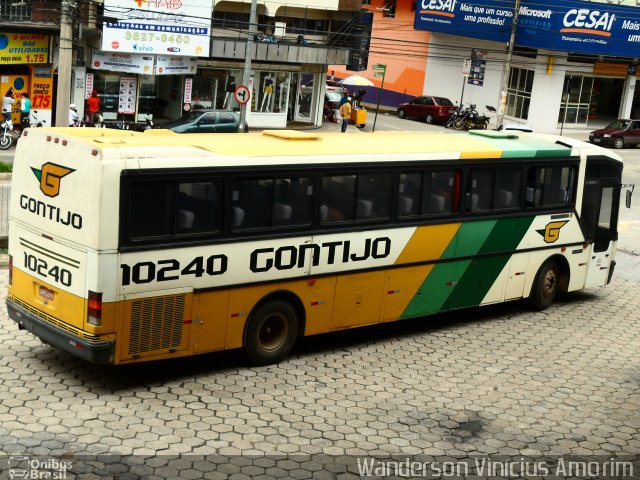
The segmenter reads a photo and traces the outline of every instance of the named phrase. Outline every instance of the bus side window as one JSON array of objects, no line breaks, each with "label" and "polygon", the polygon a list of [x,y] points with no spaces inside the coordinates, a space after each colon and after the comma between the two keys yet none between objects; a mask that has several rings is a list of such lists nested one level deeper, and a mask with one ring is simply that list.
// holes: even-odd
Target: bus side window
[{"label": "bus side window", "polygon": [[321,213],[321,219],[323,223],[331,223],[354,220],[355,211],[356,175],[335,175],[322,177],[321,205],[320,209]]},{"label": "bus side window", "polygon": [[163,181],[132,182],[129,189],[128,222],[128,232],[130,240],[140,240],[146,238],[169,236],[173,234],[174,212],[173,207],[174,203],[175,189],[173,182]]},{"label": "bus side window", "polygon": [[493,191],[494,169],[488,168],[476,169],[471,170],[471,175],[469,191],[467,195],[468,200],[467,207],[470,212],[487,211],[491,209]]},{"label": "bus side window", "polygon": [[234,214],[233,227],[236,229],[242,229],[263,228],[272,226],[274,181],[270,178],[265,178],[257,179],[238,179],[234,181],[232,192],[232,203]]},{"label": "bus side window", "polygon": [[559,206],[565,206],[573,203],[573,194],[575,179],[575,167],[568,167],[556,166],[554,167],[531,167],[529,171],[526,190],[526,205],[530,207]]},{"label": "bus side window", "polygon": [[307,177],[295,177],[291,178],[286,178],[276,179],[273,208],[273,218],[274,226],[296,226],[309,225],[311,220],[311,214],[313,195],[313,184],[311,178]]},{"label": "bus side window", "polygon": [[520,198],[522,170],[517,167],[507,167],[496,169],[494,196],[493,209],[506,209],[517,208],[520,202]]},{"label": "bus side window", "polygon": [[177,229],[178,233],[204,233],[215,232],[219,230],[220,208],[220,182],[216,180],[207,182],[182,182],[178,184],[177,221]]},{"label": "bus side window", "polygon": [[432,171],[425,174],[425,182],[423,212],[425,214],[442,214],[451,213],[453,209],[454,185],[454,181],[455,171]]},{"label": "bus side window", "polygon": [[365,173],[358,175],[358,188],[356,210],[356,219],[361,220],[384,219],[389,218],[389,207],[391,191],[392,177],[390,173]]},{"label": "bus side window", "polygon": [[397,213],[399,218],[411,217],[420,215],[420,205],[422,182],[422,173],[401,173],[399,178],[398,195],[398,200]]}]

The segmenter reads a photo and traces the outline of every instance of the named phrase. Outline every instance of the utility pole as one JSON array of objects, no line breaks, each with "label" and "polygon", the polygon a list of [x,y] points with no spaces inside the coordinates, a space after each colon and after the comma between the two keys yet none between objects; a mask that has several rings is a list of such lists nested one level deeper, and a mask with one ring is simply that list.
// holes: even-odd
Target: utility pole
[{"label": "utility pole", "polygon": [[59,127],[68,126],[68,114],[70,101],[71,81],[72,68],[73,16],[76,7],[75,0],[62,0],[61,6],[60,27],[60,34],[58,58],[58,79],[56,95],[56,111],[55,126]]},{"label": "utility pole", "polygon": [[496,119],[498,128],[501,124],[502,125],[505,113],[507,100],[507,93],[509,77],[514,46],[519,15],[520,0],[515,0],[515,8],[509,42],[507,46],[507,54],[503,66],[500,89],[500,94],[498,106],[498,111]]},{"label": "utility pole", "polygon": [[[257,0],[252,0],[250,14],[248,36],[246,44],[245,61],[242,81],[242,85],[249,88],[249,84],[251,68],[253,52],[254,37],[257,32],[256,16],[257,8]],[[247,127],[246,122],[246,112],[248,108],[251,108],[251,99],[247,103],[241,106],[239,131],[244,132]],[[249,91],[251,96],[254,94],[251,87]]]}]

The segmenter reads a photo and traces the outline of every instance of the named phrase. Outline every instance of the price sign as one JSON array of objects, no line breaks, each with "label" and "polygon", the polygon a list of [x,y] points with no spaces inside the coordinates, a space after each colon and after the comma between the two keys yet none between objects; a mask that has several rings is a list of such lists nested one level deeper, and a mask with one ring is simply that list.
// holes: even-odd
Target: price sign
[{"label": "price sign", "polygon": [[251,96],[248,87],[247,87],[243,85],[239,85],[234,92],[234,96],[236,100],[239,104],[245,104],[249,102]]}]

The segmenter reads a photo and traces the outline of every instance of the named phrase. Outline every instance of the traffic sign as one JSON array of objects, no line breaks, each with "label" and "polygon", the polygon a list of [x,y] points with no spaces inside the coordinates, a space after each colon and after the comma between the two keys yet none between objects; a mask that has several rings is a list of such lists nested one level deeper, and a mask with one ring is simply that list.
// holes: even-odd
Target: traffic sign
[{"label": "traffic sign", "polygon": [[376,64],[371,68],[374,70],[386,70],[386,64]]},{"label": "traffic sign", "polygon": [[243,85],[239,85],[234,92],[234,96],[236,100],[239,104],[245,104],[249,102],[251,96],[248,87],[247,87]]},{"label": "traffic sign", "polygon": [[385,72],[374,72],[374,77],[383,77],[385,74]]}]

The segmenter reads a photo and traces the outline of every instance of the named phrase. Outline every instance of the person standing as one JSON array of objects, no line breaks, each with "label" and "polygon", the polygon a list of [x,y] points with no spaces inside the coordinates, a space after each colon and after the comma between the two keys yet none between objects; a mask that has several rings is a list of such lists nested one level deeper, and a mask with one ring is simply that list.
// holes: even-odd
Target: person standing
[{"label": "person standing", "polygon": [[91,96],[87,101],[87,104],[90,115],[90,119],[91,123],[95,126],[99,121],[99,114],[101,105],[101,101],[97,94],[97,90],[93,89]]},{"label": "person standing", "polygon": [[10,88],[2,99],[2,113],[6,121],[11,121],[12,109],[15,102],[13,90],[14,89]]},{"label": "person standing", "polygon": [[341,132],[345,133],[350,122],[351,110],[352,112],[351,103],[351,98],[348,96],[346,102],[340,107],[339,112],[342,117],[342,121]]},{"label": "person standing", "polygon": [[28,93],[22,93],[21,104],[21,123],[24,129],[30,127],[30,118],[31,102]]}]

